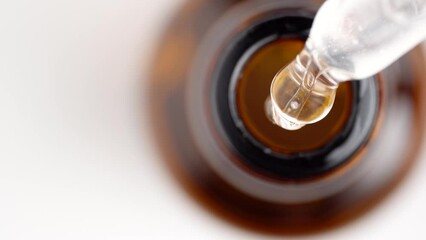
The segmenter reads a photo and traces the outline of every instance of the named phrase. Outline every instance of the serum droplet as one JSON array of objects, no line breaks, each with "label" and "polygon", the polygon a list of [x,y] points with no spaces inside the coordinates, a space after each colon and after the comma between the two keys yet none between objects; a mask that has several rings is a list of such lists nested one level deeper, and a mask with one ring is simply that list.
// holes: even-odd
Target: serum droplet
[{"label": "serum droplet", "polygon": [[289,130],[295,130],[299,129],[307,124],[311,124],[319,121],[325,117],[329,112],[334,102],[337,86],[324,75],[313,61],[308,52],[305,50],[298,55],[296,59],[278,73],[275,77],[271,85],[270,102],[266,103],[268,109],[266,111],[272,121],[283,128]]}]

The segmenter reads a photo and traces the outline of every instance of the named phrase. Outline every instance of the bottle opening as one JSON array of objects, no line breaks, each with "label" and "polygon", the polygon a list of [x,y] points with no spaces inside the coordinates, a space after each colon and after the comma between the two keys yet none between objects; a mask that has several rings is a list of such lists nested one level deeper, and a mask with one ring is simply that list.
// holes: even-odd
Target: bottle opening
[{"label": "bottle opening", "polygon": [[303,48],[313,19],[302,17],[276,17],[259,23],[249,28],[231,41],[220,55],[219,63],[216,67],[213,75],[212,84],[213,94],[212,107],[219,132],[229,145],[238,155],[238,160],[252,169],[270,177],[284,179],[292,179],[309,178],[325,174],[349,161],[356,152],[364,146],[375,124],[378,107],[379,95],[376,81],[372,78],[366,81],[342,83],[336,92],[336,104],[326,118],[316,123],[308,125],[296,131],[288,131],[272,123],[265,111],[265,100],[269,95],[272,80],[281,67],[290,63]]}]

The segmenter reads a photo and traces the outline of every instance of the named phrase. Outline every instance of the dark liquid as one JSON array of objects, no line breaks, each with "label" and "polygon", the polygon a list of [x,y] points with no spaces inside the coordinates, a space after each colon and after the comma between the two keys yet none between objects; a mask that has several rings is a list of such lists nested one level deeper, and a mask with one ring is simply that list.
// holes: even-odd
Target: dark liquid
[{"label": "dark liquid", "polygon": [[[283,172],[264,172],[269,167],[261,164],[270,154],[263,151],[266,146],[278,153],[296,154],[300,151],[320,151],[328,147],[334,148],[339,142],[339,136],[348,129],[358,130],[361,123],[350,129],[352,116],[359,113],[358,107],[353,107],[358,93],[366,91],[352,82],[340,87],[334,113],[318,127],[313,126],[302,135],[280,132],[265,120],[263,104],[269,82],[255,82],[253,74],[245,74],[249,70],[255,71],[260,77],[269,79],[293,55],[301,48],[301,42],[284,37],[266,44],[250,58],[242,71],[242,80],[238,85],[237,110],[251,139],[238,127],[230,116],[223,117],[232,105],[227,101],[223,105],[213,99],[227,100],[228,91],[221,95],[212,93],[212,88],[208,88],[196,99],[200,102],[209,102],[213,109],[191,113],[194,109],[187,106],[188,95],[192,94],[187,87],[189,83],[188,75],[198,62],[194,62],[194,52],[201,49],[200,43],[206,32],[220,16],[239,1],[222,0],[214,1],[207,0],[188,5],[174,21],[165,37],[153,66],[152,80],[149,87],[150,117],[153,129],[152,136],[156,141],[158,149],[171,172],[194,199],[194,204],[200,204],[213,214],[231,223],[249,230],[273,234],[305,234],[328,229],[347,222],[374,206],[397,186],[414,162],[423,138],[426,107],[426,73],[424,67],[426,62],[418,49],[399,61],[381,75],[383,84],[379,85],[377,117],[366,139],[354,142],[354,152],[349,159],[343,159],[345,164],[323,169],[313,178],[309,178],[310,183],[328,180],[339,184],[338,176],[345,176],[340,180],[345,181],[362,172],[351,185],[329,196],[305,203],[275,203],[253,195],[266,189],[253,188],[253,194],[248,194],[223,177],[223,173],[212,167],[209,160],[219,160],[219,156],[208,154],[202,146],[212,151],[219,149],[228,160],[245,172],[262,181],[268,181],[285,185],[289,176],[284,180],[278,179],[268,180],[271,174],[275,177]],[[195,130],[204,130],[191,123],[188,116],[217,116],[209,118],[210,135],[196,136]],[[307,7],[311,7],[314,1],[307,1],[299,7],[291,7],[291,15],[300,12],[306,17]],[[256,158],[260,163],[252,162],[244,153],[262,154],[265,159]],[[302,184],[306,181],[303,175],[288,182]],[[225,54],[218,49],[216,55],[204,58],[214,59]],[[387,132],[398,131],[398,137],[387,137]],[[331,157],[340,161],[342,155],[337,152]],[[209,76],[198,80],[209,82],[215,77]],[[264,62],[265,57],[275,59],[269,63]],[[287,160],[280,155],[276,162]],[[232,72],[235,66],[225,64]],[[327,142],[335,140],[333,144],[323,147]],[[285,53],[283,58],[283,48],[292,50]],[[226,83],[222,85],[225,90],[230,89]],[[251,28],[248,23],[241,28]],[[281,12],[272,15],[279,18]],[[214,144],[206,140],[214,138]],[[401,109],[410,110],[401,113]],[[313,155],[317,160],[319,155]],[[310,162],[306,160],[307,168]],[[323,191],[319,188],[313,191]]]},{"label": "dark liquid", "polygon": [[336,96],[335,104],[327,117],[321,121],[315,124],[308,125],[297,131],[288,131],[270,122],[265,113],[264,102],[269,95],[270,85],[275,74],[284,66],[291,62],[303,48],[304,44],[304,40],[290,39],[282,39],[273,42],[263,47],[250,58],[246,63],[241,72],[241,77],[239,78],[236,90],[238,112],[246,128],[258,141],[267,146],[274,152],[289,154],[317,150],[327,144],[339,133],[344,129],[351,113],[353,97],[351,82],[344,83],[339,86]]}]

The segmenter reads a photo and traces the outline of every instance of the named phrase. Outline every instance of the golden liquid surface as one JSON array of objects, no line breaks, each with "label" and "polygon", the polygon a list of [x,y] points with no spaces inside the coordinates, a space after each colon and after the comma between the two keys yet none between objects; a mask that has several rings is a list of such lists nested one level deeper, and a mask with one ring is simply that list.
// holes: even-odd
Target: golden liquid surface
[{"label": "golden liquid surface", "polygon": [[287,154],[317,150],[332,140],[345,126],[351,112],[353,95],[352,88],[350,83],[344,83],[339,86],[336,95],[335,103],[331,111],[322,121],[308,125],[297,131],[288,131],[272,123],[268,118],[264,109],[264,103],[270,93],[270,85],[276,73],[284,66],[291,62],[304,47],[304,41],[297,39],[281,39],[268,44],[260,49],[248,60],[243,68],[236,87],[236,101],[238,112],[246,128],[256,140],[263,144],[275,152]]}]

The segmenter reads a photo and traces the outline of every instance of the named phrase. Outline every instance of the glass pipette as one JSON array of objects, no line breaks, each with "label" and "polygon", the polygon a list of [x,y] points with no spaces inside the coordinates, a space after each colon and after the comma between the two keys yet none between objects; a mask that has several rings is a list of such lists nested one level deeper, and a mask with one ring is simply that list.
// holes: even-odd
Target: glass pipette
[{"label": "glass pipette", "polygon": [[296,130],[306,125],[320,121],[328,114],[334,102],[336,90],[340,82],[365,78],[374,75],[385,68],[426,38],[426,0],[327,0],[316,15],[309,37],[303,50],[292,62],[281,70],[275,77],[271,85],[271,93],[265,104],[266,111],[274,123],[288,130]]}]

